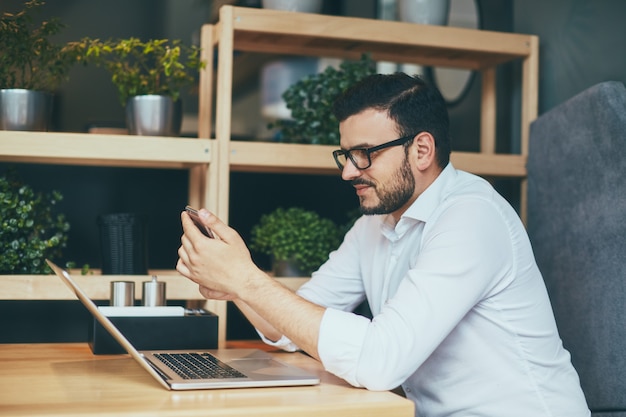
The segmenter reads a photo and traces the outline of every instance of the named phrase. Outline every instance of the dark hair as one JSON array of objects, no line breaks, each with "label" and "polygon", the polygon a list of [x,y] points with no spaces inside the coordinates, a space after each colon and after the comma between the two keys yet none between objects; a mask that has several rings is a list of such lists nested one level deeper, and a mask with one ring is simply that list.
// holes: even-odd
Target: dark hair
[{"label": "dark hair", "polygon": [[366,77],[351,87],[338,97],[333,106],[333,113],[340,123],[344,121],[349,117],[368,109],[383,111],[398,125],[400,137],[426,131],[435,138],[436,156],[439,165],[442,169],[448,164],[451,148],[449,133],[449,120],[445,101],[437,88],[425,82],[417,76],[412,77],[402,72],[392,74],[377,74]]}]

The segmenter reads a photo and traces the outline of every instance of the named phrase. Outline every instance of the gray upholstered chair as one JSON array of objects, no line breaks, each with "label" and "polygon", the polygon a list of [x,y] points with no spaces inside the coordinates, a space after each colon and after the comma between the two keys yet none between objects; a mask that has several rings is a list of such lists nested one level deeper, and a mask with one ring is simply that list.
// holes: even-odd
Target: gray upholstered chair
[{"label": "gray upholstered chair", "polygon": [[570,351],[589,405],[595,417],[626,417],[626,89],[621,82],[604,82],[588,89],[542,115],[531,125],[528,167],[528,229],[538,263],[547,285],[564,345]]}]

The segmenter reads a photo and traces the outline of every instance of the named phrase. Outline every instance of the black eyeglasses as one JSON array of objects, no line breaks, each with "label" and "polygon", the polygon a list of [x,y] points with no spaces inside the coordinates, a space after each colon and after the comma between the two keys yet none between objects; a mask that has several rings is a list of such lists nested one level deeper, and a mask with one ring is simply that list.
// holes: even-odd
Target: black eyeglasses
[{"label": "black eyeglasses", "polygon": [[370,155],[375,152],[379,151],[386,148],[402,145],[409,141],[411,139],[415,137],[415,133],[411,135],[406,136],[369,148],[355,148],[348,150],[337,150],[333,151],[333,156],[337,165],[340,170],[343,170],[345,165],[349,159],[358,170],[365,170],[371,166],[371,160]]}]

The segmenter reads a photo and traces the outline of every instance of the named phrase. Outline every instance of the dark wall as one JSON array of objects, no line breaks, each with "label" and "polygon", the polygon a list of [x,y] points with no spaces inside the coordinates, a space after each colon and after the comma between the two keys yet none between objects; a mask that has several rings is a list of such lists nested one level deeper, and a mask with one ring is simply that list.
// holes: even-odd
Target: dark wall
[{"label": "dark wall", "polygon": [[519,0],[514,2],[514,27],[517,32],[536,34],[540,39],[539,111],[543,113],[590,87],[603,81],[626,81],[626,59],[624,55],[626,48],[626,25],[624,21],[626,14],[626,2],[622,0]]},{"label": "dark wall", "polygon": [[[451,122],[450,131],[454,151],[478,151],[480,140],[480,115],[481,81],[480,73],[476,72],[473,77],[467,93],[457,101],[449,104],[448,108]],[[516,81],[513,76],[515,65],[503,65],[498,68],[496,81],[498,110],[497,115],[497,125],[498,151],[507,152],[513,148],[513,143],[519,142],[519,133],[510,131],[515,117],[512,113],[511,105],[512,95],[512,87]],[[479,27],[485,30],[511,32],[513,26],[512,1],[488,0],[476,0],[479,13]]]}]

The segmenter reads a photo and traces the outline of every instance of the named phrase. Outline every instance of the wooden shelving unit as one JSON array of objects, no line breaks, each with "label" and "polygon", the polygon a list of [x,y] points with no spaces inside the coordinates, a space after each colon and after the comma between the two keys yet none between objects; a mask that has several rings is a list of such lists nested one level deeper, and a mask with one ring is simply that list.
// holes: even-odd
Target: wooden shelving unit
[{"label": "wooden shelving unit", "polygon": [[[216,211],[217,193],[217,175],[214,163],[216,142],[209,139],[66,133],[0,131],[0,161],[9,162],[116,167],[189,169],[189,203],[196,206],[203,206]],[[0,299],[31,300],[76,299],[56,276],[36,275],[0,275]],[[136,282],[136,288],[141,288],[141,282],[148,280],[150,276],[80,275],[76,272],[75,277],[91,298],[108,300],[111,280],[131,280]],[[174,271],[155,271],[159,277],[167,283],[168,298],[202,301],[197,286]],[[222,301],[207,301],[203,306],[219,316],[219,339],[221,344],[225,344],[226,326],[226,303]],[[137,297],[142,297],[139,289]]]},{"label": "wooden shelving unit", "polygon": [[[489,177],[509,177],[522,179],[521,211],[522,219],[526,214],[526,188],[525,184],[529,126],[537,115],[538,65],[538,40],[537,36],[357,18],[342,17],[228,6],[222,6],[218,23],[204,26],[202,32],[202,46],[205,51],[217,51],[217,75],[211,67],[203,73],[206,85],[216,86],[215,136],[218,143],[219,179],[218,214],[224,221],[228,219],[230,171],[326,174],[339,174],[330,155],[334,147],[231,141],[231,122],[233,81],[238,71],[233,72],[237,61],[234,52],[331,57],[346,59],[359,59],[363,53],[369,53],[374,60],[479,70],[482,78],[480,153],[455,152],[452,156],[453,164],[458,168]],[[519,87],[521,97],[520,132],[521,140],[520,155],[496,154],[496,67],[513,61],[521,61],[522,74]],[[204,125],[210,132],[209,108],[201,106],[200,114],[205,116]]]},{"label": "wooden shelving unit", "polygon": [[[477,153],[453,153],[452,160],[456,167],[484,176],[518,178],[522,180],[522,219],[526,216],[526,189],[525,184],[529,126],[537,115],[538,65],[538,39],[534,36],[356,18],[223,6],[217,24],[203,26],[201,40],[206,67],[200,74],[198,139],[89,134],[0,131],[0,161],[13,162],[76,165],[186,169],[190,170],[189,201],[192,205],[206,207],[228,222],[230,171],[320,174],[339,175],[330,153],[336,147],[231,141],[232,92],[234,76],[234,52],[286,55],[302,55],[358,59],[365,52],[376,60],[479,70],[482,78],[481,121],[481,151]],[[496,66],[513,61],[521,61],[522,75],[518,88],[521,96],[520,130],[520,155],[496,154]],[[0,299],[74,299],[59,280],[49,276],[0,276]],[[131,279],[139,283],[150,276],[76,276],[91,298],[108,298],[110,280]],[[196,286],[173,271],[158,271],[157,275],[168,283],[168,297],[201,300]],[[226,321],[226,302],[211,302],[206,306],[220,317],[220,347],[225,345]],[[294,290],[307,279],[278,278]],[[211,139],[213,106],[215,104],[215,137]],[[213,71],[213,53],[218,50],[217,72]]]}]

